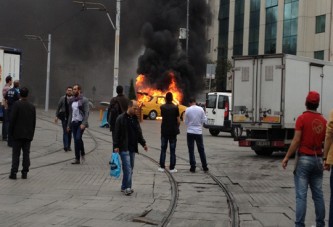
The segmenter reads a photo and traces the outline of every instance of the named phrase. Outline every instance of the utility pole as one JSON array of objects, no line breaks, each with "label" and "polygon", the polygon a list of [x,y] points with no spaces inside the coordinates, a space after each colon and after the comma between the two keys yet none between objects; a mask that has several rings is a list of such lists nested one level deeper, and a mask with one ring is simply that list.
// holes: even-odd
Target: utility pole
[{"label": "utility pole", "polygon": [[113,96],[114,98],[117,94],[116,91],[116,87],[118,86],[119,68],[119,47],[120,29],[120,0],[117,0],[116,7],[116,19],[115,38],[115,42],[114,61],[114,72],[113,91]]},{"label": "utility pole", "polygon": [[188,58],[189,39],[189,8],[190,0],[187,0],[187,14],[186,29],[186,54]]},{"label": "utility pole", "polygon": [[48,46],[47,48],[44,42],[46,41],[42,39],[41,36],[35,35],[25,35],[26,38],[30,40],[39,40],[43,45],[47,53],[47,69],[46,82],[46,86],[45,103],[45,112],[48,112],[49,108],[49,96],[50,78],[50,67],[51,49],[51,34],[48,34],[48,38],[47,43],[48,41]]}]

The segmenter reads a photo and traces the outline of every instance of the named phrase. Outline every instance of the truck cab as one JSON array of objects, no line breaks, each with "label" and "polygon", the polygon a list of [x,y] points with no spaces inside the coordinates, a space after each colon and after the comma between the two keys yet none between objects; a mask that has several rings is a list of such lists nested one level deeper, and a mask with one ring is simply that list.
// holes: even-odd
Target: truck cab
[{"label": "truck cab", "polygon": [[205,112],[207,117],[207,121],[204,125],[205,128],[209,129],[210,134],[217,137],[220,132],[230,132],[233,137],[239,137],[242,133],[242,127],[233,127],[231,123],[231,112],[230,108],[232,105],[232,94],[229,92],[212,92],[207,94],[206,99]]}]

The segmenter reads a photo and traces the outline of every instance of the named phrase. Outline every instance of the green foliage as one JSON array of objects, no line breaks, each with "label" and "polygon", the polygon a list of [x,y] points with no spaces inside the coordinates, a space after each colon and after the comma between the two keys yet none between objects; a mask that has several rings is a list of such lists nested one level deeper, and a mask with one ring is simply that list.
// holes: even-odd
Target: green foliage
[{"label": "green foliage", "polygon": [[136,93],[135,91],[133,79],[131,79],[130,82],[129,94],[128,98],[131,100],[134,100],[132,99],[136,100]]}]

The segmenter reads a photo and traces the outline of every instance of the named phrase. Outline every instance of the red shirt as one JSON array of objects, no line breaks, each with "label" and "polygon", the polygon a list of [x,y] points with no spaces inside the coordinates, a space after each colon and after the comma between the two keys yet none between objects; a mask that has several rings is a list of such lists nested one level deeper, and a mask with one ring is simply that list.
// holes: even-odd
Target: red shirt
[{"label": "red shirt", "polygon": [[295,129],[297,131],[301,131],[302,133],[300,146],[298,151],[301,153],[312,155],[316,153],[320,155],[322,154],[322,144],[325,139],[326,127],[327,122],[323,116],[319,113],[310,111],[306,111],[297,118]]}]

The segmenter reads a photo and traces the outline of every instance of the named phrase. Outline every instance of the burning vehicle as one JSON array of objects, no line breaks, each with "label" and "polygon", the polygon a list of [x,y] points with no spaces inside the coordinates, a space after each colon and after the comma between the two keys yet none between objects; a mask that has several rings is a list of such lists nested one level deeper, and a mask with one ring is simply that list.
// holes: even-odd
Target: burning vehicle
[{"label": "burning vehicle", "polygon": [[174,76],[173,72],[169,72],[170,81],[171,81],[166,91],[162,91],[156,88],[149,84],[144,75],[139,75],[136,80],[137,95],[137,99],[142,110],[143,118],[145,119],[150,118],[148,119],[154,120],[161,116],[160,106],[166,103],[165,96],[167,92],[173,93],[173,103],[178,106],[179,110],[179,115],[182,121],[187,107],[180,104],[183,97],[182,91],[177,86]]}]

